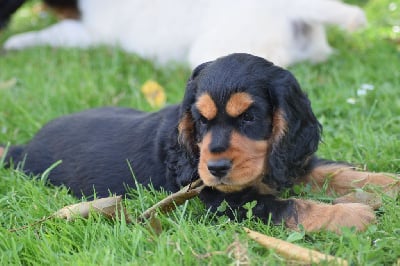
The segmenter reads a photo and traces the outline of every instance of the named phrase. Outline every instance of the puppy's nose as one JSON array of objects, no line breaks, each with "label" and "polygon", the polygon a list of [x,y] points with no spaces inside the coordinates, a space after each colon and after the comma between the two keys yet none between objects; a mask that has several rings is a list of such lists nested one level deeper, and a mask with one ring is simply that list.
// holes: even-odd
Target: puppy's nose
[{"label": "puppy's nose", "polygon": [[230,160],[226,159],[221,159],[219,160],[213,160],[208,162],[207,165],[209,172],[214,176],[220,178],[225,177],[228,172],[231,168],[232,164]]}]

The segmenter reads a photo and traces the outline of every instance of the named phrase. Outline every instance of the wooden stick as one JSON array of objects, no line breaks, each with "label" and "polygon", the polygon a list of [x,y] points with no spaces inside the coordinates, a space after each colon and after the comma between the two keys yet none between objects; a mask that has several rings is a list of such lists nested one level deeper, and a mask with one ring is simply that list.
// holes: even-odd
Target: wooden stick
[{"label": "wooden stick", "polygon": [[148,219],[158,210],[163,213],[165,213],[174,210],[176,206],[183,204],[186,201],[194,197],[199,195],[201,191],[205,186],[200,180],[197,180],[184,187],[177,192],[170,195],[157,203],[145,211],[138,219],[139,221],[143,221]]},{"label": "wooden stick", "polygon": [[273,249],[276,253],[280,255],[286,259],[302,262],[309,264],[314,263],[319,263],[323,261],[333,262],[337,265],[347,266],[349,264],[346,260],[329,255],[321,253],[317,251],[302,247],[273,237],[267,236],[258,232],[251,230],[247,228],[243,228],[249,237],[254,240],[268,249]]}]

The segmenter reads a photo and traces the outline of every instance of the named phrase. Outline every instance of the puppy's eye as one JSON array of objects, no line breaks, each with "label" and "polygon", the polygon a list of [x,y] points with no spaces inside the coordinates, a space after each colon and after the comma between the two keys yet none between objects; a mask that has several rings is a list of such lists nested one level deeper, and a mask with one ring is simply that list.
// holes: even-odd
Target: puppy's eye
[{"label": "puppy's eye", "polygon": [[246,112],[241,115],[242,121],[247,122],[253,122],[255,119],[254,115],[252,115],[254,114],[250,112]]}]

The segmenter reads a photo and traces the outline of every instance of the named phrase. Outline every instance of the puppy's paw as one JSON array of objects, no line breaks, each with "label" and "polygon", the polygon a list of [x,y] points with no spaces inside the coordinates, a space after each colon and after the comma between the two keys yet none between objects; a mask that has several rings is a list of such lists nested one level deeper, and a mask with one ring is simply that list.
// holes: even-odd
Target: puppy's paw
[{"label": "puppy's paw", "polygon": [[355,7],[354,7],[349,15],[345,21],[344,25],[343,25],[346,30],[350,32],[353,32],[359,29],[363,28],[367,26],[367,20],[366,16],[364,12],[361,8]]},{"label": "puppy's paw", "polygon": [[295,200],[295,215],[286,222],[289,228],[296,229],[300,223],[306,231],[310,232],[314,231],[327,230],[341,234],[341,227],[355,227],[356,231],[361,231],[365,230],[367,226],[375,221],[375,215],[371,207],[360,203],[341,203],[334,205],[324,204],[311,201],[299,200]]},{"label": "puppy's paw", "polygon": [[370,206],[374,209],[376,209],[380,208],[382,204],[382,200],[380,196],[376,193],[372,193],[363,191],[355,191],[335,199],[332,204],[347,203],[361,203]]}]

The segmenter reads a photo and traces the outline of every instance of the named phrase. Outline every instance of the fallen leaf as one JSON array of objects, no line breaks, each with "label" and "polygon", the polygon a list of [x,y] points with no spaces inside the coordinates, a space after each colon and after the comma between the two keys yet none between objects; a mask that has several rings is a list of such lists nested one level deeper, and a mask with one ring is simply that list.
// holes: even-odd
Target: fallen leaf
[{"label": "fallen leaf", "polygon": [[[114,196],[112,197],[102,198],[91,201],[78,203],[76,204],[66,206],[52,214],[51,217],[61,218],[70,221],[74,220],[77,217],[87,218],[91,210],[99,213],[103,215],[108,218],[115,218],[117,214],[121,209],[121,204],[122,196]],[[123,209],[126,221],[130,222],[129,216],[127,214],[124,208]]]},{"label": "fallen leaf", "polygon": [[346,266],[349,264],[346,260],[329,255],[321,253],[317,251],[302,247],[292,243],[279,239],[265,235],[247,228],[243,228],[249,237],[265,247],[273,250],[284,258],[288,260],[295,260],[299,262],[303,262],[309,264],[318,264],[323,261],[332,262],[336,265],[341,265]]},{"label": "fallen leaf", "polygon": [[250,260],[248,254],[248,249],[246,245],[242,244],[239,240],[237,236],[236,235],[235,241],[227,247],[226,251],[228,255],[228,256],[233,257],[235,261],[234,261],[233,265],[250,265]]},{"label": "fallen leaf", "polygon": [[155,81],[151,80],[148,80],[142,85],[141,90],[144,95],[146,99],[152,107],[156,107],[158,108],[164,106],[166,101],[166,96],[164,88],[159,84]]},{"label": "fallen leaf", "polygon": [[18,80],[14,77],[10,79],[5,81],[0,81],[0,90],[9,89],[13,87],[17,84]]},{"label": "fallen leaf", "polygon": [[[76,217],[88,218],[90,211],[94,211],[101,214],[109,219],[113,219],[120,215],[120,219],[124,218],[127,223],[131,223],[131,219],[125,208],[121,207],[122,196],[114,196],[112,197],[102,198],[91,201],[78,203],[66,206],[53,213],[52,215],[45,217],[31,224],[17,228],[9,229],[10,232],[16,232],[42,223],[47,220],[54,218],[58,218],[65,219],[68,221],[73,221]],[[121,216],[123,212],[124,216]]]},{"label": "fallen leaf", "polygon": [[162,232],[162,226],[161,222],[156,216],[156,214],[152,214],[149,220],[149,226],[152,232],[153,231],[158,237]]}]

